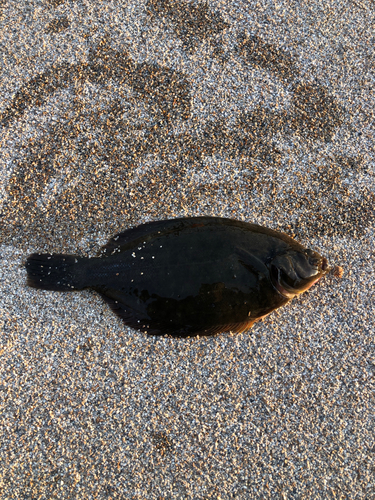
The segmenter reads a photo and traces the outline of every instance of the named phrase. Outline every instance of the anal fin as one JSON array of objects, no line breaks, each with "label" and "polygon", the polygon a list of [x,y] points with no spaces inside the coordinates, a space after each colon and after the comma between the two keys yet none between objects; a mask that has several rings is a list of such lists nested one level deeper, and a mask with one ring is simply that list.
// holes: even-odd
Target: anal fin
[{"label": "anal fin", "polygon": [[161,326],[154,321],[149,319],[138,319],[139,317],[136,310],[128,305],[109,297],[103,293],[98,291],[102,297],[112,310],[124,323],[127,326],[152,336],[168,336],[176,338],[183,338],[199,336],[210,336],[231,331],[238,333],[249,330],[257,319],[253,319],[245,322],[222,325],[215,325],[206,328],[194,327],[187,325],[184,327],[170,327],[166,325]]}]

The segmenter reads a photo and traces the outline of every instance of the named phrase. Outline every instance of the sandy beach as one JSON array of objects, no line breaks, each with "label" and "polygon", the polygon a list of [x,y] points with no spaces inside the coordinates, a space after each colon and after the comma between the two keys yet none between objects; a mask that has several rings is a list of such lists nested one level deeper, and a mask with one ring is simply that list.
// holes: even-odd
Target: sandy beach
[{"label": "sandy beach", "polygon": [[[375,499],[375,320],[375,289],[374,46],[375,4],[373,0],[326,1],[179,1],[3,0],[0,9],[0,500],[209,499]],[[327,275],[318,284],[243,333],[229,332],[217,336],[180,339],[148,336],[125,326],[95,291],[60,293],[26,287],[25,257],[36,251],[93,256],[115,234],[147,221],[202,215],[229,217],[278,229],[325,256],[331,265],[342,267],[342,277]]]}]

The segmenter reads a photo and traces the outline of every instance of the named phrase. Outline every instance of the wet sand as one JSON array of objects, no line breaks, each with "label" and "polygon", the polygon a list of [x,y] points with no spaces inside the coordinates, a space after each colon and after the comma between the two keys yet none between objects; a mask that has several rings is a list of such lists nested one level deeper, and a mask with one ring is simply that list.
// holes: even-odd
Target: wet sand
[{"label": "wet sand", "polygon": [[[0,499],[231,499],[368,499],[375,498],[374,375],[375,260],[374,129],[374,2],[244,2],[214,1],[203,3],[150,0],[146,2],[37,1],[17,3],[9,0],[0,5],[0,283]],[[286,232],[343,268],[342,278],[330,276],[244,333],[230,332],[213,337],[180,340],[150,337],[125,327],[95,292],[57,293],[26,288],[25,256],[35,251],[95,255],[111,236],[141,222],[185,216],[214,215],[246,220]]]}]

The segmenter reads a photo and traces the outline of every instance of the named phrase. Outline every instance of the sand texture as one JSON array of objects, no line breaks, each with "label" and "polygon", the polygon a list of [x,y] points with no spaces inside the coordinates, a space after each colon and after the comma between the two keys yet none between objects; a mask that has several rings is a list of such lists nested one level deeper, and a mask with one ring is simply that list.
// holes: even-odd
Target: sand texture
[{"label": "sand texture", "polygon": [[[0,500],[235,499],[375,499],[375,243],[374,92],[375,0],[251,0],[197,2],[182,0],[1,0],[0,11]],[[94,291],[64,293],[37,290],[26,287],[25,257],[35,251],[94,256],[112,235],[146,221],[198,215],[217,215],[249,221],[284,231],[342,268],[342,277],[326,276],[321,282],[244,333],[229,332],[210,338],[176,339],[149,337],[125,326]]]}]

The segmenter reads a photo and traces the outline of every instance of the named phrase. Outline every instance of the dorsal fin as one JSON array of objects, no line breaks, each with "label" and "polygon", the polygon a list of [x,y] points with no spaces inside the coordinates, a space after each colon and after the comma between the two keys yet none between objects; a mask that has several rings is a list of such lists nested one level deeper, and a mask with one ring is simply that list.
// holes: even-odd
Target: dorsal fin
[{"label": "dorsal fin", "polygon": [[242,227],[280,239],[284,241],[293,247],[302,248],[300,244],[284,233],[278,232],[258,225],[232,219],[217,217],[204,216],[200,217],[190,217],[148,222],[120,233],[111,238],[106,245],[100,249],[98,256],[108,256],[115,252],[126,250],[139,242],[146,241],[148,238],[156,236],[159,231],[161,236],[179,229],[180,230],[202,226],[211,225],[218,225]]},{"label": "dorsal fin", "polygon": [[204,217],[177,218],[168,220],[156,221],[152,221],[130,229],[128,229],[116,235],[109,240],[107,244],[100,249],[98,256],[109,256],[115,251],[119,251],[126,250],[128,245],[132,248],[137,240],[141,240],[145,241],[152,236],[153,236],[160,231],[160,235],[180,229],[184,229],[190,227],[204,226],[211,223],[211,225],[214,219],[217,223],[220,218],[225,225],[230,219],[202,216]]}]

